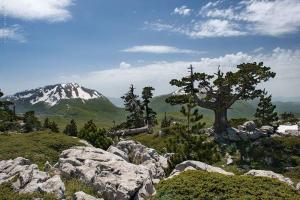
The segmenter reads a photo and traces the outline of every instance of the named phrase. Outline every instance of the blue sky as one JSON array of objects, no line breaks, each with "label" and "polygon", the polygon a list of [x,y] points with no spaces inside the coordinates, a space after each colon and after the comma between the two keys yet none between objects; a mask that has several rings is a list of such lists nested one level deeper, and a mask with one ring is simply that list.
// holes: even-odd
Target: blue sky
[{"label": "blue sky", "polygon": [[157,90],[157,94],[167,93],[175,89],[170,87],[168,83],[170,79],[180,77],[186,73],[186,68],[191,62],[200,71],[211,73],[220,65],[225,72],[241,62],[263,61],[278,73],[277,78],[264,86],[276,96],[296,96],[295,91],[300,82],[300,0],[277,0],[273,1],[263,0],[236,1],[162,0],[21,0],[0,0],[1,23],[0,28],[0,87],[5,93],[10,94],[23,90],[60,82],[77,82],[87,87],[96,89],[108,96],[119,97],[125,92],[131,82],[139,89],[146,85],[153,85]]}]

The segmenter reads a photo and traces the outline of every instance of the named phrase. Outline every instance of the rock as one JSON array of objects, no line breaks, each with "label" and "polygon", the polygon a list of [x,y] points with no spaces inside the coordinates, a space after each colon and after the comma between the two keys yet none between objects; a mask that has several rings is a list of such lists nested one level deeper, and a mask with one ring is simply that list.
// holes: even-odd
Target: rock
[{"label": "rock", "polygon": [[140,200],[148,198],[153,194],[155,190],[152,181],[152,173],[147,167],[140,165],[136,165],[128,162],[119,156],[116,155],[98,148],[90,147],[73,147],[73,148],[63,151],[60,156],[59,163],[59,168],[63,174],[79,178],[83,181],[92,186],[100,193],[101,193],[104,199],[109,200],[122,200],[133,199]]},{"label": "rock", "polygon": [[12,185],[15,190],[21,193],[46,192],[44,193],[54,193],[58,199],[63,199],[64,197],[65,186],[59,176],[50,177],[49,173],[39,171],[37,164],[30,164],[30,160],[23,158],[17,158],[13,160],[8,160],[0,161],[0,184],[6,182],[12,181],[13,179],[17,177],[17,179]]},{"label": "rock", "polygon": [[44,171],[47,172],[51,171],[52,167],[53,168],[49,162],[47,160],[44,167]]},{"label": "rock", "polygon": [[218,167],[215,167],[199,161],[186,161],[177,165],[168,178],[171,178],[179,174],[184,171],[189,170],[203,170],[203,171],[219,173],[225,175],[231,176],[235,174],[228,172]]},{"label": "rock", "polygon": [[251,132],[249,131],[254,131],[256,128],[257,127],[254,121],[248,121],[244,123],[243,126],[244,128],[245,126],[245,130]]},{"label": "rock", "polygon": [[59,175],[55,175],[40,185],[39,190],[43,192],[50,193],[55,193],[57,198],[59,199],[63,199],[64,198],[64,194],[65,188],[64,184]]},{"label": "rock", "polygon": [[261,131],[265,133],[270,134],[274,133],[274,127],[270,126],[266,125],[268,126],[263,126],[260,128],[260,132]]},{"label": "rock", "polygon": [[296,190],[300,190],[300,181],[296,186]]},{"label": "rock", "polygon": [[225,157],[226,157],[226,165],[229,165],[233,164],[234,160],[233,162],[232,156],[227,153]]},{"label": "rock", "polygon": [[[154,179],[161,179],[165,177],[165,174],[164,169],[168,169],[168,159],[163,156],[159,155],[156,150],[147,147],[137,142],[133,141],[129,140],[131,141],[120,141],[117,145],[116,143],[115,148],[119,149],[122,152],[124,152],[125,155],[120,156],[128,158],[129,162],[134,163],[132,164],[142,165],[146,167],[151,170]],[[123,153],[117,152],[116,153],[116,150],[114,154],[118,155]]]},{"label": "rock", "polygon": [[125,160],[129,162],[128,154],[127,154],[123,151],[113,146],[110,146],[108,150],[107,151],[116,155],[119,156]]},{"label": "rock", "polygon": [[80,192],[76,192],[73,197],[73,200],[102,200],[104,199],[96,198],[81,191]]},{"label": "rock", "polygon": [[300,136],[300,134],[298,130],[298,125],[280,125],[277,130],[277,134],[278,133],[282,135],[298,135],[298,132]]},{"label": "rock", "polygon": [[283,175],[275,173],[273,171],[257,170],[250,170],[250,171],[244,174],[245,175],[249,176],[264,177],[273,178],[277,179],[282,182],[287,183],[289,185],[293,186],[293,181],[290,181],[292,180],[288,178],[283,176]]}]

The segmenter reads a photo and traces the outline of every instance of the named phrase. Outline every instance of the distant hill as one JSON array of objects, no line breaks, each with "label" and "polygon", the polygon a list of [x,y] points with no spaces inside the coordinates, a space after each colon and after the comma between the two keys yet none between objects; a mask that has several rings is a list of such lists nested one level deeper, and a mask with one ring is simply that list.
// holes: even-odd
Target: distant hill
[{"label": "distant hill", "polygon": [[[237,101],[228,112],[229,119],[230,118],[253,118],[253,116],[256,111],[257,103],[258,103],[257,99],[252,101]],[[173,106],[165,102],[165,99],[172,94],[167,94],[169,95],[164,95],[158,96],[153,98],[150,104],[150,105],[153,109],[155,111],[159,113],[164,112],[177,112],[180,110],[180,106]],[[300,102],[279,102],[277,101],[273,103],[277,106],[277,111],[278,113],[289,112],[295,113],[299,118],[300,116]],[[208,117],[212,117],[214,116],[212,111],[205,109],[199,107],[201,113],[206,116]]]},{"label": "distant hill", "polygon": [[17,93],[11,96],[5,98],[12,101],[16,104],[16,113],[23,113],[30,110],[33,110],[42,117],[48,117],[54,119],[59,123],[64,124],[71,119],[75,119],[81,125],[86,121],[92,119],[98,124],[104,126],[112,126],[113,121],[120,122],[125,119],[125,113],[124,109],[119,108],[110,102],[108,98],[107,98],[97,91],[80,86],[75,83],[70,83],[66,84],[56,84]]}]

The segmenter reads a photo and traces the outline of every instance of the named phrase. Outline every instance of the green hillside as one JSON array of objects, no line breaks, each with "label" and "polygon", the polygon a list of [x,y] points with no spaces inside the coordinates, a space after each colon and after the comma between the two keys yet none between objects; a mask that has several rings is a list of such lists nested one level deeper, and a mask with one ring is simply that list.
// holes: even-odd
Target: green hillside
[{"label": "green hillside", "polygon": [[113,125],[113,121],[119,123],[125,119],[125,113],[124,109],[117,107],[111,103],[108,99],[104,98],[99,98],[97,99],[92,99],[85,101],[78,99],[61,100],[59,103],[52,107],[44,103],[40,102],[36,104],[32,105],[30,103],[16,102],[16,111],[19,113],[23,113],[30,110],[34,110],[42,119],[48,117],[58,123],[58,124],[62,129],[71,119],[75,119],[80,127],[87,121],[93,119],[98,126],[105,127],[110,127]]}]

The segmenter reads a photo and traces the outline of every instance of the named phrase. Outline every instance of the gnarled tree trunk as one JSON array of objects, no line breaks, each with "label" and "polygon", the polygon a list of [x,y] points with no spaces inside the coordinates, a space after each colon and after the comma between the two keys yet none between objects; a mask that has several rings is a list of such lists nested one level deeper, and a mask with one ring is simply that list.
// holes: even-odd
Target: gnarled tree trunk
[{"label": "gnarled tree trunk", "polygon": [[216,133],[219,134],[224,133],[222,132],[227,132],[227,128],[229,128],[229,125],[227,117],[227,109],[223,109],[221,110],[214,110],[215,114],[215,118],[214,127]]}]

